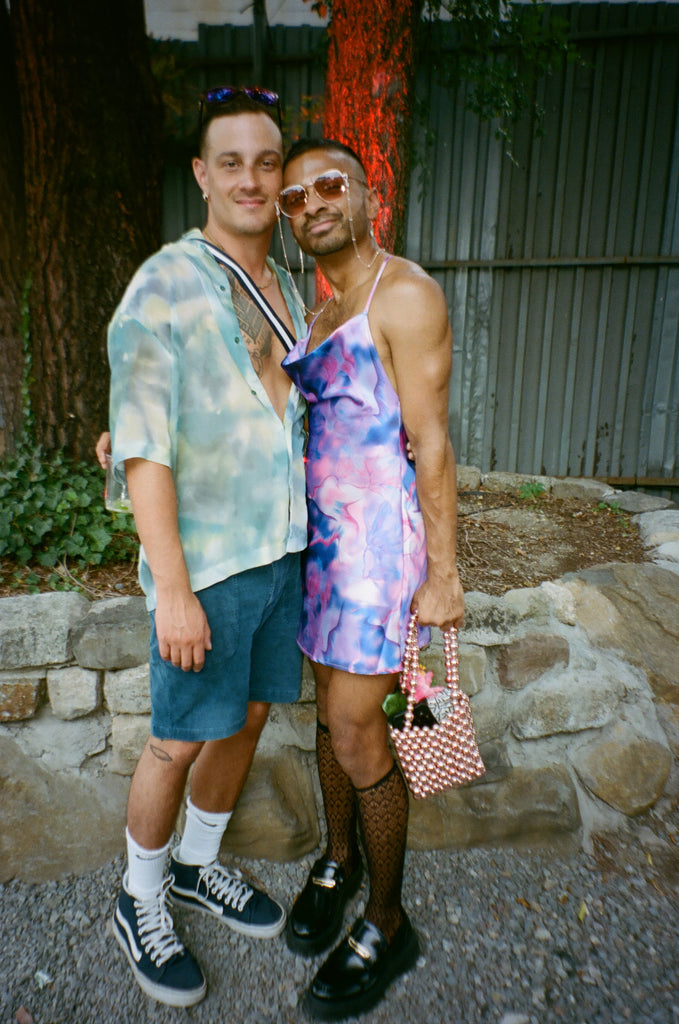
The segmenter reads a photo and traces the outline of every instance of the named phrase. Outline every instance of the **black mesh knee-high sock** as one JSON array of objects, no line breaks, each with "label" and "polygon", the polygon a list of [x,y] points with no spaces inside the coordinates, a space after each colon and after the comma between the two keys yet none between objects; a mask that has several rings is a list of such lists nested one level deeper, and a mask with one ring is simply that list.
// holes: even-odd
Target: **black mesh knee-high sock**
[{"label": "black mesh knee-high sock", "polygon": [[347,874],[351,874],[359,864],[360,856],[357,840],[357,815],[355,791],[350,779],[336,759],[328,727],[317,721],[316,746],[318,768],[327,826],[327,843],[325,856],[341,865]]},{"label": "black mesh knee-high sock", "polygon": [[403,919],[401,892],[406,845],[409,803],[407,789],[398,767],[395,763],[386,776],[371,787],[356,790],[365,851],[367,856],[370,887],[369,898],[365,910],[365,918],[380,929],[388,940],[392,939]]}]

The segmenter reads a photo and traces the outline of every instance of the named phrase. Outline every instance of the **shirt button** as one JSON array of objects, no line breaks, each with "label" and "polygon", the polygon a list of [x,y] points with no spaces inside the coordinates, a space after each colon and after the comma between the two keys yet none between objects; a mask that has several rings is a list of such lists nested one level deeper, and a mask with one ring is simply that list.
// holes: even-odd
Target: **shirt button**
[{"label": "shirt button", "polygon": [[234,339],[235,343],[240,343],[241,340],[240,337],[236,336]]}]

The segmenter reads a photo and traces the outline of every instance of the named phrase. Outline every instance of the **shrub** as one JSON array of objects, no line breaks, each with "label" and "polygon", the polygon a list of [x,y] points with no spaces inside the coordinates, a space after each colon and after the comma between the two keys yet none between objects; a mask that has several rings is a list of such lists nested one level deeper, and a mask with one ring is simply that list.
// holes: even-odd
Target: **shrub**
[{"label": "shrub", "polygon": [[99,465],[73,461],[60,452],[44,453],[40,448],[24,444],[0,464],[0,556],[22,565],[34,563],[51,568],[67,558],[77,568],[130,559],[135,556],[138,544],[132,515],[113,515],[105,509],[103,497],[104,483]]}]

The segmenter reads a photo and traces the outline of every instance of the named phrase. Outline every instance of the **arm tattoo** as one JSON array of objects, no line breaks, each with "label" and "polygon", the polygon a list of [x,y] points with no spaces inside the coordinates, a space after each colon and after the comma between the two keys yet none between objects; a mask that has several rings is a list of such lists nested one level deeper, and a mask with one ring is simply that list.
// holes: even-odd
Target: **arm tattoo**
[{"label": "arm tattoo", "polygon": [[264,369],[264,360],[271,355],[273,333],[269,324],[259,309],[251,300],[234,275],[227,270],[227,274],[230,282],[233,305],[239,322],[244,341],[256,373],[261,379]]}]

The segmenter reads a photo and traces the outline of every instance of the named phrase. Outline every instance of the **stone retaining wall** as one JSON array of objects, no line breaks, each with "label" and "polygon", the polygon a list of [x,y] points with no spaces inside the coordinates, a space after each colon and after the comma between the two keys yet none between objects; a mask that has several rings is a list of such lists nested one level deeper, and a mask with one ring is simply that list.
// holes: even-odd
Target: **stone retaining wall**
[{"label": "stone retaining wall", "polygon": [[[465,628],[460,633],[461,683],[469,694],[487,774],[474,785],[411,806],[410,846],[424,848],[506,843],[588,848],[597,833],[626,830],[633,818],[659,802],[679,797],[679,511],[659,500],[632,493],[613,496],[619,505],[652,508],[637,515],[650,560],[640,565],[610,564],[497,597],[468,593]],[[142,598],[127,597],[91,602],[73,592],[3,599],[0,606],[0,882],[16,876],[34,882],[94,868],[124,849],[125,805],[130,776],[149,731],[148,664],[148,619]],[[315,711],[311,674],[305,665],[302,697],[296,705],[274,707],[262,737],[245,795],[230,824],[225,847],[247,856],[286,859],[300,856],[318,845],[321,802],[314,765]],[[559,481],[571,495],[600,500],[605,490],[596,481]],[[439,637],[422,656],[437,678],[442,675],[443,653]],[[507,474],[487,474],[484,486],[507,489],[526,479]],[[479,485],[473,470],[461,470],[462,485]]]}]

